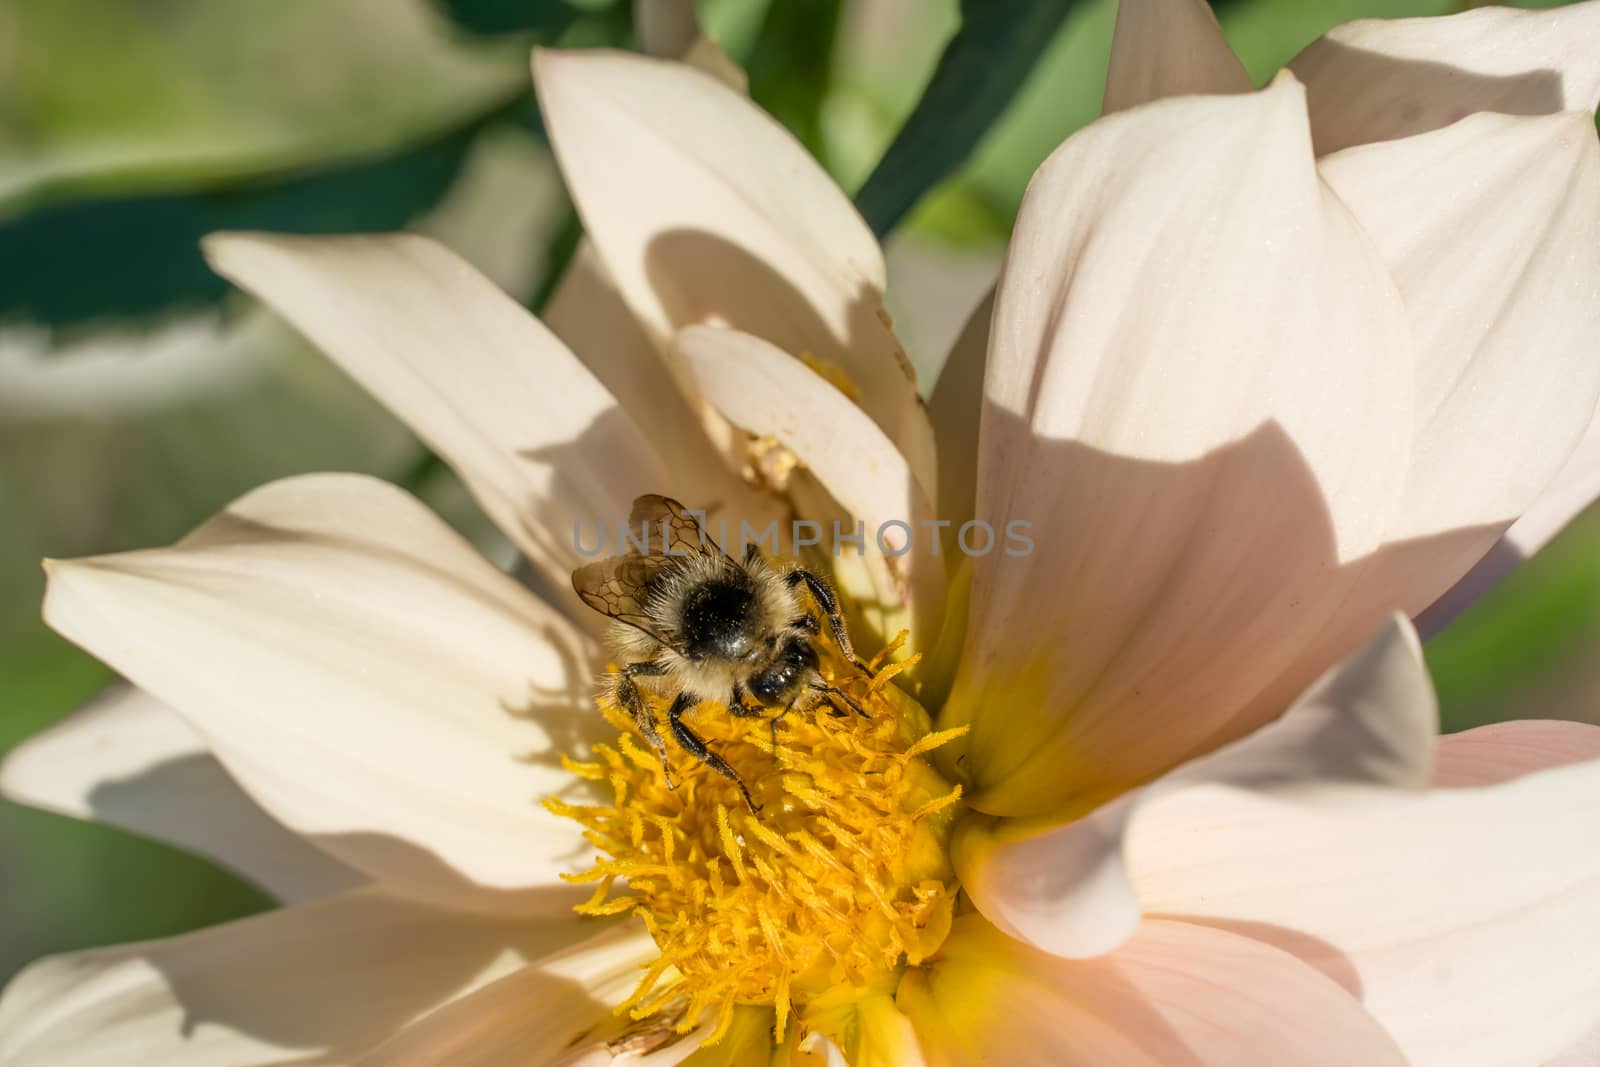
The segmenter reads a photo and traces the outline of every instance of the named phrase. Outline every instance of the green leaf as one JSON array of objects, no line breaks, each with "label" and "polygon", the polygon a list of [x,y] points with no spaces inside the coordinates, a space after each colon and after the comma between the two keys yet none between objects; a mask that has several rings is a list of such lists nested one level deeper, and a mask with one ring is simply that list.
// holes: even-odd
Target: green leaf
[{"label": "green leaf", "polygon": [[[960,199],[986,204],[989,220],[1011,220],[1015,215],[1029,180],[1041,162],[1073,132],[1099,116],[1115,16],[1114,0],[1089,0],[1078,5],[1048,45],[1030,77],[951,183],[961,185]],[[1311,41],[1337,24],[1359,18],[1436,15],[1461,8],[1460,0],[1268,0],[1231,0],[1214,5],[1227,38],[1254,78],[1263,82]],[[948,223],[948,205],[941,205],[940,222]],[[1003,239],[1009,231],[1008,223],[994,235]],[[934,194],[942,200],[949,192],[948,186]],[[924,226],[920,211],[912,225]]]},{"label": "green leaf", "polygon": [[553,37],[565,29],[579,13],[575,7],[560,0],[442,0],[442,7],[456,23],[473,32],[484,34],[507,34],[536,33],[545,38]]},{"label": "green leaf", "polygon": [[834,37],[841,14],[841,0],[786,0],[769,8],[767,18],[747,61],[750,97],[789,129],[816,157],[823,154],[821,114],[830,79]]},{"label": "green leaf", "polygon": [[472,140],[470,129],[382,160],[258,187],[109,199],[91,199],[50,205],[0,224],[0,318],[13,315],[60,328],[102,318],[123,318],[216,302],[229,290],[225,282],[207,268],[198,245],[204,234],[225,229],[258,229],[297,233],[383,231],[401,228],[443,196],[460,167]]},{"label": "green leaf", "polygon": [[220,185],[315,166],[361,162],[440,135],[515,98],[528,84],[525,46],[517,41],[474,42],[458,37],[424,0],[341,0],[325,3],[263,3],[257,0],[10,0],[0,7],[0,40],[24,43],[0,53],[0,217],[66,197],[160,192]]},{"label": "green leaf", "polygon": [[961,27],[944,50],[929,85],[902,130],[858,194],[857,207],[880,237],[890,231],[930,189],[961,165],[1011,101],[1078,0],[964,0]]},{"label": "green leaf", "polygon": [[1593,696],[1595,649],[1600,643],[1600,513],[1592,510],[1468,609],[1426,645],[1426,657],[1439,696],[1443,729],[1453,731],[1495,721],[1525,718],[1596,718]]}]

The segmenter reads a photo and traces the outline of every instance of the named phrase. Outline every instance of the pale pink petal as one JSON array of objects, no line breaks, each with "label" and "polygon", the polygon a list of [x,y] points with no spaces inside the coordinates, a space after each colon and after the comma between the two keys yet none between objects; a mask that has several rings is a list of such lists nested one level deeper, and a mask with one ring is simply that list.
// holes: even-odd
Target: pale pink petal
[{"label": "pale pink petal", "polygon": [[[358,1061],[356,1067],[535,1067],[561,1062],[574,1045],[612,1020],[612,1009],[634,990],[644,970],[658,955],[653,940],[635,919],[517,970],[467,996],[453,1001],[402,1030]],[[660,1062],[665,1067],[693,1053],[698,1042],[690,1039],[673,1046],[677,1055]]]},{"label": "pale pink petal", "polygon": [[0,763],[0,793],[14,802],[127,829],[211,858],[289,904],[324,897],[359,885],[365,878],[279,824],[244,793],[210,752],[203,739],[172,710],[137,688],[118,683],[102,692],[71,715],[13,748]]},{"label": "pale pink petal", "polygon": [[[912,648],[927,648],[936,640],[941,619],[945,578],[943,559],[935,554],[939,543],[933,527],[922,525],[934,519],[932,506],[901,453],[876,425],[840,391],[819,374],[762,339],[731,329],[688,327],[675,339],[675,348],[706,399],[733,424],[756,435],[770,435],[789,448],[861,528],[845,521],[839,527],[842,534],[863,536],[858,551],[882,564],[884,578],[879,588],[880,611],[897,611],[910,599]],[[823,550],[833,556],[833,528],[822,533]]]},{"label": "pale pink petal", "polygon": [[1593,1067],[1600,1062],[1600,1021],[1563,1052],[1561,1052],[1542,1067]]},{"label": "pale pink petal", "polygon": [[1590,113],[1568,112],[1534,119],[1482,114],[1422,136],[1346,150],[1321,161],[1319,171],[1371,234],[1399,287],[1417,341],[1416,442],[1403,510],[1393,520],[1385,540],[1411,540],[1470,526],[1493,527],[1468,564],[1554,479],[1586,431],[1600,396],[1600,360],[1594,359],[1593,342],[1600,325],[1600,146]]},{"label": "pale pink petal", "polygon": [[1594,359],[1593,342],[1600,325],[1600,151],[1591,114],[1570,112],[1535,119],[1482,114],[1418,137],[1349,149],[1321,161],[1322,174],[1368,229],[1390,266],[1410,315],[1418,351],[1416,436],[1404,503],[1385,535],[1387,544],[1344,611],[1360,616],[1394,608],[1420,613],[1472,568],[1556,477],[1586,432],[1600,394],[1600,360]]},{"label": "pale pink petal", "polygon": [[1221,782],[1241,790],[1312,800],[1331,786],[1357,784],[1419,790],[1428,782],[1437,723],[1436,704],[1415,634],[1403,619],[1396,617],[1357,654],[1328,673],[1280,720],[1076,821],[1046,831],[1005,820],[986,821],[971,817],[957,826],[953,855],[966,892],[995,926],[1054,955],[1083,958],[1111,951],[1134,931],[1143,911],[1128,874],[1124,853],[1129,823],[1157,798],[1198,785]]},{"label": "pale pink petal", "polygon": [[731,326],[763,338],[796,357],[807,356],[838,366],[859,390],[858,403],[904,453],[924,485],[934,484],[933,434],[916,392],[914,375],[883,313],[884,262],[876,240],[847,198],[792,135],[740,93],[690,65],[601,50],[577,52],[539,51],[535,56],[535,82],[552,143],[585,226],[628,306],[660,347],[684,326],[700,323]]},{"label": "pale pink petal", "polygon": [[217,271],[269,303],[404,420],[458,472],[495,523],[562,589],[581,559],[574,546],[574,522],[614,521],[626,515],[635,494],[675,489],[639,426],[551,332],[457,256],[426,238],[405,234],[313,239],[255,234],[218,234],[206,239],[207,258]]},{"label": "pale pink petal", "polygon": [[247,791],[277,819],[352,866],[406,891],[447,903],[486,908],[563,910],[571,900],[556,876],[579,849],[569,826],[540,807],[539,798],[571,783],[557,763],[559,750],[574,748],[599,717],[591,706],[595,650],[568,622],[486,561],[413,498],[386,483],[355,475],[311,475],[274,483],[247,495],[174,547],[54,564],[45,603],[46,622],[185,715]]},{"label": "pale pink petal", "polygon": [[[1070,818],[1272,718],[1283,706],[1242,716],[1241,709],[1311,646],[1379,540],[1399,496],[1410,438],[1412,353],[1400,300],[1363,232],[1315,173],[1299,85],[1286,75],[1258,95],[1176,98],[1112,116],[1074,135],[1036,174],[1020,215],[992,321],[976,513],[995,527],[1028,522],[1037,552],[1025,562],[995,554],[974,560],[972,605],[961,671],[941,725],[972,724],[966,744],[974,807],[995,814]],[[1351,622],[1359,640],[1382,618]]]},{"label": "pale pink petal", "polygon": [[1248,92],[1253,87],[1248,73],[1224,38],[1207,0],[1119,0],[1103,104],[1104,115],[1170,96]]},{"label": "pale pink petal", "polygon": [[1409,793],[1352,786],[1312,804],[1237,788],[1204,785],[1158,798],[1140,812],[1127,849],[1134,882],[1146,910],[1216,924],[1280,946],[1313,964],[1351,991],[1398,1041],[1414,1067],[1536,1067],[1565,1049],[1593,1026],[1600,985],[1600,849],[1595,848],[1594,813],[1600,802],[1600,763],[1588,762],[1532,773],[1499,785]]},{"label": "pale pink petal", "polygon": [[1534,12],[1488,6],[1444,17],[1363,20],[1338,27],[1305,49],[1289,66],[1308,88],[1313,134],[1319,155],[1357,144],[1389,140],[1433,130],[1481,110],[1522,115],[1549,114],[1566,110],[1593,110],[1600,99],[1600,3],[1589,1]]},{"label": "pale pink petal", "polygon": [[1404,1067],[1405,1061],[1389,1037],[1348,992],[1283,950],[1221,930],[1161,919],[1148,919],[1116,953],[1090,960],[1063,960],[1013,941],[974,914],[960,918],[936,961],[903,977],[897,999],[918,1032],[929,1067],[962,1067],[979,1062],[1019,1067],[1288,1067]]},{"label": "pale pink petal", "polygon": [[1432,784],[1441,787],[1468,787],[1489,785],[1511,780],[1536,771],[1588,761],[1600,761],[1600,726],[1580,722],[1545,720],[1519,720],[1492,724],[1439,738]]},{"label": "pale pink petal", "polygon": [[577,919],[497,921],[438,911],[372,890],[363,890],[170,939],[49,958],[29,966],[7,986],[0,1000],[0,1063],[7,1067],[215,1067],[219,1064],[341,1063],[377,1044],[409,1021],[536,958],[577,940],[586,929]]}]

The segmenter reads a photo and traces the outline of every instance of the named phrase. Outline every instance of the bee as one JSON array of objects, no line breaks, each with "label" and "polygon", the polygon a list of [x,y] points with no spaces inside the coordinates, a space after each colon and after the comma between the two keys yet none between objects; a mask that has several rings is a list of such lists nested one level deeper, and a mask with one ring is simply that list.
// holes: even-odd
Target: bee
[{"label": "bee", "polygon": [[613,701],[627,712],[661,759],[669,788],[674,787],[665,742],[639,687],[674,696],[666,716],[667,728],[680,748],[738,786],[752,812],[760,809],[739,774],[682,720],[685,714],[707,699],[723,702],[734,717],[770,716],[775,749],[777,721],[791,711],[808,711],[826,701],[837,714],[866,714],[859,704],[823,677],[815,644],[822,624],[806,603],[806,593],[823,614],[844,660],[870,677],[870,670],[855,654],[835,592],[823,577],[802,567],[785,568],[768,561],[753,544],[735,561],[708,537],[693,513],[675,500],[650,493],[634,500],[628,528],[646,530],[645,549],[587,564],[573,572],[572,585],[585,604],[612,619],[612,642],[623,666],[613,674]]}]

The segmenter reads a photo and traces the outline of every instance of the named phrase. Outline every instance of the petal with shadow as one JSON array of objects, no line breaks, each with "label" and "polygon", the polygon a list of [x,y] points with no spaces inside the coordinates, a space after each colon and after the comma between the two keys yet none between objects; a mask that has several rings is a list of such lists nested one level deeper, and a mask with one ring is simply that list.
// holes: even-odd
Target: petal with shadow
[{"label": "petal with shadow", "polygon": [[1600,55],[1594,44],[1600,37],[1600,2],[1589,1],[1542,10],[1485,7],[1442,17],[1362,20],[1339,26],[1306,48],[1289,66],[1307,86],[1314,141],[1319,156],[1353,145],[1390,140],[1438,129],[1476,112],[1490,111],[1516,115],[1543,115],[1569,110],[1593,111],[1600,100]]},{"label": "petal with shadow", "polygon": [[1104,115],[1172,96],[1249,92],[1253,84],[1239,59],[1225,39],[1207,0],[1119,0],[1103,103]]},{"label": "petal with shadow", "polygon": [[877,241],[848,199],[796,139],[741,93],[689,65],[602,50],[540,51],[535,54],[534,76],[547,129],[586,229],[628,306],[663,350],[680,328],[699,323],[729,326],[761,337],[794,356],[806,356],[835,365],[855,385],[855,400],[905,454],[923,485],[935,484],[932,431],[916,390],[914,375],[882,308],[886,269]]},{"label": "petal with shadow", "polygon": [[1351,784],[1416,791],[1428,783],[1437,721],[1436,703],[1414,631],[1403,618],[1395,617],[1356,655],[1322,677],[1285,716],[1252,734],[1074,822],[1045,829],[1019,821],[970,817],[957,827],[952,853],[964,887],[980,910],[1001,929],[1052,954],[1077,958],[1107,953],[1131,935],[1145,912],[1130,876],[1125,853],[1128,832],[1153,802],[1198,786],[1226,784],[1229,788],[1316,804],[1332,787]]},{"label": "petal with shadow", "polygon": [[1256,791],[1206,785],[1155,799],[1133,826],[1127,850],[1133,881],[1146,910],[1236,930],[1296,954],[1350,990],[1393,1035],[1415,1067],[1538,1067],[1580,1038],[1594,1024],[1600,981],[1600,851],[1594,848],[1593,812],[1600,801],[1600,762],[1585,762],[1531,773],[1496,785],[1410,793],[1350,785],[1312,806]]},{"label": "petal with shadow", "polygon": [[328,238],[219,233],[206,239],[207,258],[217,271],[270,304],[407,423],[456,470],[492,519],[566,596],[569,573],[581,561],[571,534],[577,521],[614,523],[626,514],[635,495],[667,487],[666,474],[640,428],[553,333],[448,249],[426,238],[405,234]]},{"label": "petal with shadow", "polygon": [[[911,604],[911,648],[927,648],[938,637],[945,587],[944,560],[936,555],[937,542],[921,524],[933,518],[932,506],[903,456],[878,427],[821,375],[759,337],[733,330],[702,326],[685,328],[674,341],[675,348],[707,400],[735,425],[758,435],[771,435],[794,453],[849,515],[864,525],[862,554],[875,563],[879,597],[886,612]],[[832,530],[824,535],[823,547],[832,549]]]},{"label": "petal with shadow", "polygon": [[972,604],[961,668],[940,726],[971,723],[966,764],[975,808],[995,815],[1071,818],[1269,720],[1282,706],[1246,717],[1240,710],[1314,643],[1380,538],[1400,495],[1412,415],[1412,354],[1402,305],[1364,232],[1316,175],[1299,86],[1285,75],[1257,95],[1176,98],[1108,117],[1073,136],[1041,169],[1028,191],[997,298],[986,376],[976,515],[996,528],[1027,521],[1037,552],[1026,563],[997,552],[973,561]]},{"label": "petal with shadow", "polygon": [[1513,720],[1484,726],[1439,738],[1432,783],[1437,787],[1483,786],[1511,780],[1537,771],[1589,761],[1600,761],[1600,726],[1591,723],[1550,720]]},{"label": "petal with shadow", "polygon": [[160,941],[121,946],[43,959],[22,971],[0,994],[0,1063],[7,1067],[125,1067],[130,1064],[159,1064],[163,1067],[213,1067],[217,1064],[345,1063],[382,1041],[408,1022],[582,936],[585,928],[577,919],[498,921],[445,912],[368,889]]},{"label": "petal with shadow", "polygon": [[45,621],[183,715],[250,795],[280,821],[357,869],[398,888],[442,903],[488,909],[563,911],[572,897],[557,877],[578,843],[565,823],[541,809],[538,798],[571,785],[556,756],[579,749],[601,719],[588,708],[596,650],[560,616],[486,561],[415,499],[386,483],[355,475],[310,475],[277,482],[248,494],[173,547],[51,564]]},{"label": "petal with shadow", "polygon": [[[950,520],[956,529],[974,516],[986,356],[996,293],[992,288],[970,315],[943,364],[929,401],[929,411],[934,427],[939,455],[937,498],[939,517]],[[955,544],[954,537],[946,538],[947,547]]]},{"label": "petal with shadow", "polygon": [[[669,365],[632,316],[592,247],[584,242],[578,250],[545,309],[545,321],[650,437],[665,469],[671,472],[670,491],[692,506],[704,508],[712,522],[725,519],[734,530],[745,519],[757,530],[779,515],[779,503],[747,484],[737,471],[748,459],[746,438],[712,410],[679,366]],[[612,516],[611,528],[628,513]]]},{"label": "petal with shadow", "polygon": [[278,823],[238,786],[196,733],[175,712],[141,690],[119,683],[103,691],[63,720],[25,740],[0,762],[0,794],[15,802],[82,819],[98,821],[149,836],[216,861],[288,904],[330,896],[365,882],[365,877]]},{"label": "petal with shadow", "polygon": [[[629,921],[518,969],[410,1024],[357,1061],[354,1067],[540,1067],[561,1062],[571,1048],[613,1020],[613,1009],[635,988],[643,972],[658,954],[654,943],[638,921]],[[673,1046],[680,1056],[650,1061],[665,1067],[692,1053],[697,1042],[689,1038]]]},{"label": "petal with shadow", "polygon": [[954,1067],[991,1062],[1018,1067],[1345,1067],[1350,1064],[1401,1067],[1406,1063],[1392,1041],[1349,993],[1287,952],[1226,931],[1162,919],[1148,919],[1116,953],[1094,959],[1066,961],[1010,939],[976,915],[960,917],[936,961],[906,973],[896,999],[917,1030],[929,1067]]},{"label": "petal with shadow", "polygon": [[1396,608],[1420,613],[1473,567],[1514,520],[1534,504],[1570,459],[1591,422],[1600,393],[1600,360],[1593,359],[1592,342],[1600,324],[1600,148],[1588,113],[1568,112],[1533,119],[1480,113],[1430,134],[1342,151],[1321,161],[1320,172],[1371,233],[1400,288],[1417,342],[1417,422],[1405,499],[1384,537],[1387,542],[1344,611],[1373,615]]}]

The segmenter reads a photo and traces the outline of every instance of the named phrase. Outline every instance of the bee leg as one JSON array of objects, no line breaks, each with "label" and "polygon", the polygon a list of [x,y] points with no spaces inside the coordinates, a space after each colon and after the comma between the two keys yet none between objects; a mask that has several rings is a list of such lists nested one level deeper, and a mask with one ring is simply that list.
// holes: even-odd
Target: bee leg
[{"label": "bee leg", "polygon": [[630,663],[620,671],[616,687],[616,700],[630,715],[643,736],[656,752],[661,761],[665,779],[669,789],[676,789],[676,784],[673,780],[667,755],[666,745],[634,680],[634,676],[659,676],[666,673],[665,665],[652,661]]},{"label": "bee leg", "polygon": [[698,698],[686,692],[680,692],[675,698],[668,712],[668,720],[670,728],[679,745],[717,773],[735,783],[739,788],[752,814],[759,812],[760,808],[754,801],[749,790],[736,771],[720,756],[709,748],[705,741],[693,732],[686,723],[682,722],[682,715],[699,702]]},{"label": "bee leg", "polygon": [[837,709],[838,705],[834,702],[834,698],[841,700],[851,710],[861,717],[870,719],[871,717],[852,697],[836,687],[820,682],[813,682],[807,688],[822,693],[829,704]]},{"label": "bee leg", "polygon": [[776,761],[778,748],[778,725],[781,719],[789,713],[790,708],[785,708],[769,719],[769,725],[771,744],[774,758]]},{"label": "bee leg", "polygon": [[763,707],[745,704],[745,691],[741,683],[734,682],[728,704],[731,714],[737,717],[760,717],[764,711]]},{"label": "bee leg", "polygon": [[805,568],[796,568],[785,576],[786,583],[792,588],[803,583],[827,616],[833,636],[843,655],[857,670],[870,677],[872,673],[865,663],[856,656],[836,594],[825,578]]},{"label": "bee leg", "polygon": [[[767,709],[759,705],[745,704],[746,693],[741,683],[734,682],[728,706],[732,714],[737,717],[762,717]],[[770,720],[772,753],[776,759],[778,745],[776,729],[777,719],[783,717],[781,713]]]}]

